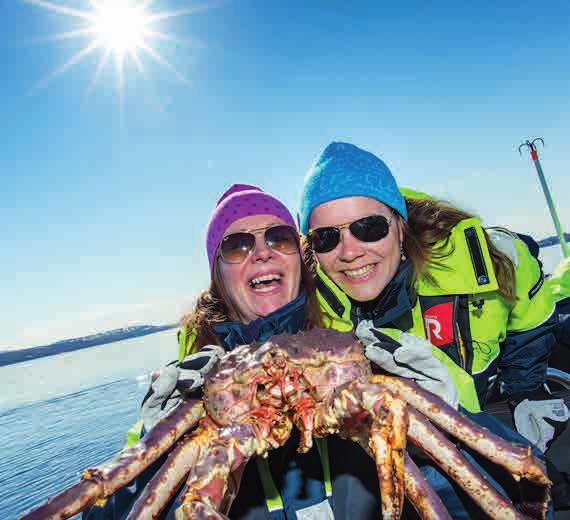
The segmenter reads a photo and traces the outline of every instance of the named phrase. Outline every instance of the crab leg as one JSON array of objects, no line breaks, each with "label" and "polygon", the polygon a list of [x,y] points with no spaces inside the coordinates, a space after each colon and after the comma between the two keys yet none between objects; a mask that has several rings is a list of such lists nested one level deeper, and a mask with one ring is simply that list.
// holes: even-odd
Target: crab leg
[{"label": "crab leg", "polygon": [[179,488],[192,465],[208,447],[213,435],[208,428],[199,428],[198,430],[183,438],[176,448],[170,453],[166,461],[154,476],[136,501],[126,520],[143,519],[152,519],[156,518]]},{"label": "crab leg", "polygon": [[[314,413],[314,430],[317,435],[327,435],[333,433],[339,433],[356,441],[363,445],[364,437],[368,438],[368,446],[364,446],[365,450],[372,453],[377,468],[382,506],[383,519],[400,518],[404,503],[404,455],[406,444],[406,433],[408,428],[407,407],[403,400],[378,384],[355,382],[331,396],[327,402]],[[366,435],[362,428],[363,423],[371,417],[370,436]],[[303,433],[304,423],[297,424]]]},{"label": "crab leg", "polygon": [[22,517],[21,520],[36,520],[45,519],[62,520],[73,516],[92,505],[103,505],[109,496],[132,480],[155,461],[164,453],[187,431],[197,422],[204,413],[203,405],[200,401],[190,400],[184,402],[179,406],[154,428],[142,439],[134,445],[124,450],[111,460],[96,467],[86,469],[83,473],[81,481],[51,498],[46,502]]},{"label": "crab leg", "polygon": [[542,486],[550,486],[551,482],[546,475],[544,464],[532,454],[530,446],[517,445],[509,442],[467,419],[440,399],[421,388],[414,381],[388,376],[379,375],[371,377],[371,381],[378,382],[407,401],[411,406],[419,411],[445,431],[449,433],[491,461],[505,468],[516,478],[523,478]]},{"label": "crab leg", "polygon": [[[188,488],[183,498],[183,504],[176,512],[176,520],[208,518],[209,520],[227,518],[219,512],[224,505],[227,513],[231,506],[231,497],[228,501],[228,479],[242,470],[246,462],[254,455],[262,456],[266,454],[269,449],[282,446],[290,436],[292,428],[292,424],[289,418],[284,416],[257,417],[257,422],[250,424],[243,424],[224,429],[212,448],[192,467],[187,483]],[[229,493],[234,495],[238,486],[234,483]]]},{"label": "crab leg", "polygon": [[526,517],[514,508],[511,502],[497,491],[455,447],[444,435],[431,425],[427,419],[414,410],[410,410],[408,436],[410,440],[424,451],[460,486],[468,493],[479,506],[484,511],[492,518],[505,520],[510,519],[521,519]]},{"label": "crab leg", "polygon": [[171,453],[166,461],[151,480],[133,506],[127,520],[153,519],[158,517],[169,500],[177,491],[188,473],[188,488],[183,498],[183,504],[176,512],[176,518],[199,518],[203,515],[210,518],[225,518],[217,512],[221,505],[227,501],[226,493],[231,472],[237,470],[254,454],[262,455],[270,449],[280,446],[290,437],[291,423],[285,416],[274,418],[268,424],[261,420],[254,424],[241,424],[219,429],[212,420],[205,419],[199,429],[183,439]]},{"label": "crab leg", "polygon": [[[225,518],[220,512],[227,490],[228,482],[232,469],[236,469],[246,462],[253,453],[244,446],[238,446],[239,443],[229,438],[228,442],[215,442],[204,455],[197,465],[192,468],[188,480],[188,489],[183,498],[183,504],[176,512],[176,519]],[[249,443],[253,449],[253,435]],[[241,452],[245,448],[246,453]]]},{"label": "crab leg", "polygon": [[[433,489],[428,482],[426,478],[413,461],[406,451],[404,455],[405,477],[404,481],[405,491],[405,495],[410,501],[421,518],[433,520],[451,520],[451,517],[439,496]],[[370,449],[363,435],[362,437],[352,438],[371,456]]]},{"label": "crab leg", "polygon": [[430,485],[410,456],[406,453],[404,457],[405,467],[406,472],[405,487],[406,496],[410,501],[418,513],[421,518],[425,518],[443,520],[451,520],[451,517],[440,498]]},{"label": "crab leg", "polygon": [[408,426],[406,406],[402,400],[385,393],[384,397],[385,403],[380,413],[375,415],[372,424],[370,434],[370,447],[376,463],[380,486],[383,518],[388,519],[399,519],[403,510],[404,498],[404,455],[406,443],[406,435]]}]

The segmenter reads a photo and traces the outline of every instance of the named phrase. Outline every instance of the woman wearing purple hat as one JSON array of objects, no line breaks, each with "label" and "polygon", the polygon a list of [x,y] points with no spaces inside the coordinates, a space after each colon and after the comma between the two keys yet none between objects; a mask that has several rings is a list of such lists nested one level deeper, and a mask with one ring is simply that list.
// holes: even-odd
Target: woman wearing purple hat
[{"label": "woman wearing purple hat", "polygon": [[[201,294],[193,311],[184,317],[179,335],[179,362],[165,367],[151,385],[142,407],[143,434],[181,401],[181,393],[200,388],[203,376],[223,353],[239,345],[266,340],[278,333],[290,333],[320,325],[320,313],[310,276],[302,261],[298,233],[291,214],[278,199],[254,186],[237,184],[227,190],[217,202],[207,230],[206,246],[211,276],[211,287]],[[269,453],[268,459],[254,458],[245,466],[238,493],[229,513],[231,519],[265,520],[306,519],[374,519],[380,516],[379,486],[374,462],[355,444],[335,437],[316,439],[316,445],[306,454],[297,454],[298,434],[296,430],[284,446]],[[88,519],[123,519],[156,468],[151,467],[128,486],[111,497],[103,508],[93,507],[83,515]],[[171,518],[178,504],[174,499],[164,517]],[[129,436],[132,444],[141,433],[140,426],[137,434]]]}]

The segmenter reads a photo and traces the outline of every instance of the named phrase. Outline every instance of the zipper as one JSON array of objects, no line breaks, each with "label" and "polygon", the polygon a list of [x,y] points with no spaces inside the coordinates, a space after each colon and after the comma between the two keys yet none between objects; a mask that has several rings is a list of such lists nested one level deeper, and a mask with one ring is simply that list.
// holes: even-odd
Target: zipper
[{"label": "zipper", "polygon": [[463,342],[457,317],[458,310],[459,304],[459,297],[457,294],[453,299],[453,324],[455,331],[456,338],[456,342],[458,347],[459,357],[461,361],[461,368],[465,369],[466,365],[467,355],[464,343]]}]

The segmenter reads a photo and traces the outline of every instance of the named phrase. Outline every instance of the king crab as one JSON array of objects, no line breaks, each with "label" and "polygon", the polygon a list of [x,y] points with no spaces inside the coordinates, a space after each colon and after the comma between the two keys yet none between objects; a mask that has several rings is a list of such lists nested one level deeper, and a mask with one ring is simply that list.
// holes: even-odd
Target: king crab
[{"label": "king crab", "polygon": [[[400,518],[406,497],[422,518],[450,518],[449,514],[406,450],[408,440],[420,449],[457,483],[490,518],[546,518],[550,484],[541,461],[532,455],[530,447],[510,443],[474,423],[410,380],[386,375],[374,375],[360,342],[351,334],[329,330],[315,329],[294,335],[278,335],[265,342],[238,347],[226,355],[206,377],[203,400],[186,400],[135,445],[124,450],[112,461],[84,471],[82,480],[22,517],[27,520],[68,518],[88,507],[104,504],[107,498],[130,481],[176,444],[165,462],[139,497],[128,518],[156,518],[186,478],[186,490],[175,518],[224,518],[239,487],[239,471],[252,456],[266,456],[267,452],[285,444],[294,426],[300,430],[300,452],[309,451],[314,438],[337,434],[355,441],[373,457],[378,471],[383,519]],[[508,471],[521,490],[518,508],[491,485],[456,446],[456,442],[464,445],[496,465]]]}]

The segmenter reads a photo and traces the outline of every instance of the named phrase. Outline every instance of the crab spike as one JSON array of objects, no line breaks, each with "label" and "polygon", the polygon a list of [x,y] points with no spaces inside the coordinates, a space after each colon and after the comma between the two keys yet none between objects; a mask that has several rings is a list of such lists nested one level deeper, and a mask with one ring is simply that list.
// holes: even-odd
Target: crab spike
[{"label": "crab spike", "polygon": [[510,501],[499,493],[455,447],[444,435],[431,425],[427,419],[414,410],[410,410],[408,436],[410,440],[424,451],[431,458],[477,503],[480,508],[492,518],[499,518],[503,520],[515,520],[527,518],[516,509]]},{"label": "crab spike", "polygon": [[544,463],[532,454],[531,447],[511,443],[467,419],[436,396],[424,390],[411,380],[389,376],[372,376],[372,380],[378,382],[403,398],[414,408],[430,419],[435,424],[493,462],[508,470],[517,479],[523,478],[541,486],[550,486],[551,482],[546,475]]},{"label": "crab spike", "polygon": [[195,400],[187,400],[177,407],[142,439],[134,445],[124,450],[114,458],[96,467],[88,468],[84,471],[80,482],[63,491],[21,518],[21,520],[60,519],[69,518],[95,504],[103,505],[109,496],[132,480],[161,456],[186,432],[204,415],[204,408],[202,402]]},{"label": "crab spike", "polygon": [[408,454],[406,453],[404,457],[404,461],[406,474],[405,483],[405,488],[406,496],[410,501],[421,518],[425,518],[441,520],[450,520],[452,518],[438,495],[429,484],[427,480]]}]

